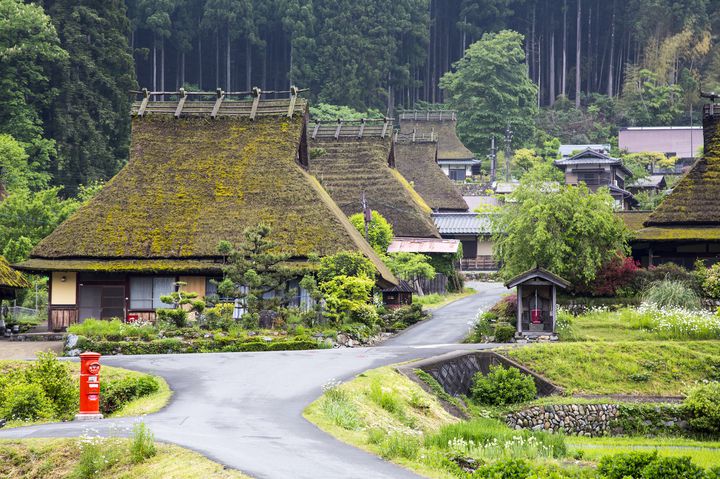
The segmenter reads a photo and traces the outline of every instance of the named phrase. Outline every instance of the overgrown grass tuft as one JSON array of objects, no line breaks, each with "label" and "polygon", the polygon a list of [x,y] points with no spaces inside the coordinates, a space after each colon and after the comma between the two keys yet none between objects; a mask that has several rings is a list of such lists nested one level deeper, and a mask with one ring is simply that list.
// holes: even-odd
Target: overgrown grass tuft
[{"label": "overgrown grass tuft", "polygon": [[348,430],[357,430],[363,425],[358,413],[357,408],[346,391],[341,388],[341,383],[332,381],[323,387],[325,393],[322,400],[321,407],[323,414],[336,425]]}]

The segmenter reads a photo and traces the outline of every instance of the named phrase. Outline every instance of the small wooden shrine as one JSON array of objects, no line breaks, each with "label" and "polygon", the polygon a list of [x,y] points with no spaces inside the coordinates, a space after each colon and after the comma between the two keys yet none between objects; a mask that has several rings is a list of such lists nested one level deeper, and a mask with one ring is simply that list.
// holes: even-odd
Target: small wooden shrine
[{"label": "small wooden shrine", "polygon": [[506,283],[507,288],[517,288],[517,336],[532,337],[554,335],[556,326],[556,292],[558,287],[565,289],[571,284],[562,278],[542,268],[535,268],[517,276]]}]

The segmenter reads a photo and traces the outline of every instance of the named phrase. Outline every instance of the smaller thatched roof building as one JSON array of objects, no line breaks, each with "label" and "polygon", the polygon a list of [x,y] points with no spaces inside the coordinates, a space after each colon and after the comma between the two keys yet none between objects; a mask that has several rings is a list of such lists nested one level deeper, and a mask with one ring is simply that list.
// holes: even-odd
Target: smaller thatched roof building
[{"label": "smaller thatched roof building", "polygon": [[430,207],[435,211],[467,211],[468,207],[458,189],[437,164],[437,142],[428,138],[420,138],[416,136],[396,133],[395,138],[395,163],[398,170],[412,185]]},{"label": "smaller thatched roof building", "polygon": [[391,123],[382,120],[378,122],[363,122],[317,123],[308,127],[310,159],[309,170],[347,216],[362,212],[362,201],[363,195],[369,207],[384,216],[392,226],[396,236],[407,237],[440,237],[431,217],[431,209],[396,168]]},{"label": "smaller thatched roof building", "polygon": [[644,227],[637,231],[633,247],[643,264],[657,264],[665,262],[673,262],[690,267],[699,258],[713,263],[720,258],[720,105],[705,105],[703,119],[704,145],[704,156],[697,161],[644,223]]},{"label": "smaller thatched roof building", "polygon": [[0,257],[0,300],[14,298],[17,290],[31,287],[30,283],[26,280],[20,272],[12,268],[2,255]]}]

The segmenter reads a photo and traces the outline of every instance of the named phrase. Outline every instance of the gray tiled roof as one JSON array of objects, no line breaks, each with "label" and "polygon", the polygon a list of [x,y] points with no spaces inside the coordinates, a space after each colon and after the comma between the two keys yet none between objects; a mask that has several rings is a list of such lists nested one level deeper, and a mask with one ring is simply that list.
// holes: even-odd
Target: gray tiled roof
[{"label": "gray tiled roof", "polygon": [[489,214],[484,214],[469,212],[463,212],[461,213],[434,213],[432,217],[441,235],[447,234],[452,235],[462,234],[487,235],[492,233],[491,221]]}]

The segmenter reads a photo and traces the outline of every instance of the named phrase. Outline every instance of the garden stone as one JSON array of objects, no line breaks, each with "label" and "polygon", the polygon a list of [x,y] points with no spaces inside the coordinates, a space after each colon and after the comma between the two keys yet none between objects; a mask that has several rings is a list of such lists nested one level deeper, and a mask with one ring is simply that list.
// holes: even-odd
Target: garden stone
[{"label": "garden stone", "polygon": [[2,418],[0,418],[0,428],[4,427],[6,425],[7,421],[6,419]]},{"label": "garden stone", "polygon": [[81,352],[80,349],[71,349],[66,352],[65,355],[71,357],[75,357],[79,356]]},{"label": "garden stone", "polygon": [[66,340],[66,349],[73,349],[76,347],[78,340],[78,336],[74,334],[68,334]]}]

